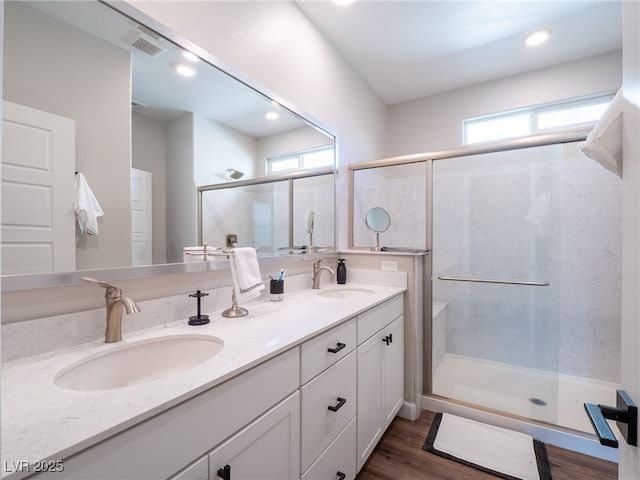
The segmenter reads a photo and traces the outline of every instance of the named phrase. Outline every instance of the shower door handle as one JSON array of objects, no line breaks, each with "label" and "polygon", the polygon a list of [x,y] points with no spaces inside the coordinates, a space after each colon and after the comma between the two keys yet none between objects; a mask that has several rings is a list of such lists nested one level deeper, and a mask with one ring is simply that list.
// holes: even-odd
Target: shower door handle
[{"label": "shower door handle", "polygon": [[616,407],[586,403],[584,405],[585,410],[601,444],[607,446],[614,448],[618,448],[618,442],[606,420],[615,420],[620,431],[628,444],[637,447],[638,410],[637,407],[624,390],[616,390]]}]

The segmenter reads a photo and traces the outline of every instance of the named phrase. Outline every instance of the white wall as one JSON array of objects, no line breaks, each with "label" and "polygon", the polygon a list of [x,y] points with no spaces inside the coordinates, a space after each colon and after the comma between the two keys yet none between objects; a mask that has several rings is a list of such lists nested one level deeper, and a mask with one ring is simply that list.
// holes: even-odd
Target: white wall
[{"label": "white wall", "polygon": [[181,262],[183,258],[182,250],[184,246],[195,245],[197,236],[196,211],[197,196],[194,178],[194,123],[193,114],[188,114],[167,123],[167,144],[166,200],[167,222],[167,250],[166,257],[170,263]]},{"label": "white wall", "polygon": [[209,119],[197,116],[194,119],[194,127],[195,181],[197,186],[228,182],[226,170],[231,167],[245,173],[243,180],[254,177],[257,169],[256,150],[256,139],[253,137]]},{"label": "white wall", "polygon": [[462,121],[467,118],[501,112],[538,104],[599,93],[615,92],[622,86],[622,52],[614,52],[562,65],[483,83],[395,105],[390,107],[388,141],[386,157],[450,149],[462,146]]},{"label": "white wall", "polygon": [[130,161],[130,61],[128,53],[44,15],[20,2],[6,2],[4,6],[6,19],[4,43],[4,84],[3,99],[76,120],[76,169],[84,174],[105,213],[99,220],[99,237],[84,236],[76,246],[77,269],[131,265]]}]

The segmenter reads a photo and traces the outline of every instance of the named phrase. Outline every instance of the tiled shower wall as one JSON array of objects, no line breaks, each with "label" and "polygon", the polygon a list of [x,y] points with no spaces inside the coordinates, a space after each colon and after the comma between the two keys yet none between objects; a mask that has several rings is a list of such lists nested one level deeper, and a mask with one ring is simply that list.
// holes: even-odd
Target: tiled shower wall
[{"label": "tiled shower wall", "polygon": [[[433,300],[447,302],[446,352],[613,382],[619,381],[621,276],[622,180],[577,152],[575,144],[564,146],[545,147],[543,160],[530,161],[531,151],[516,151],[494,156],[489,168],[481,167],[474,158],[467,166],[446,160],[434,167]],[[541,281],[549,281],[549,287],[537,287],[437,281],[437,275],[463,276]],[[460,184],[467,184],[472,200],[460,194]]]}]

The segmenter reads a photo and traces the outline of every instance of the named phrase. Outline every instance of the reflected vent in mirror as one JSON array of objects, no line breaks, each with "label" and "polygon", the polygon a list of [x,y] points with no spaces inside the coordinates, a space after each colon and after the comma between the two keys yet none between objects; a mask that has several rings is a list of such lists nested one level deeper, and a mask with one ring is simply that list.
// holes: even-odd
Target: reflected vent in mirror
[{"label": "reflected vent in mirror", "polygon": [[158,41],[149,35],[140,31],[135,31],[124,41],[130,46],[154,58],[168,50]]}]

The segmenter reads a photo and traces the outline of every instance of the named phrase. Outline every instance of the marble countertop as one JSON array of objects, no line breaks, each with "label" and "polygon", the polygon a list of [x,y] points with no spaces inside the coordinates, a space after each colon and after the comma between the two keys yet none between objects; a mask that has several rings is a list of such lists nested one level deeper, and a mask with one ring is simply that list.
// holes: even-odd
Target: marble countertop
[{"label": "marble countertop", "polygon": [[[6,363],[2,369],[2,443],[3,479],[18,479],[30,474],[12,466],[31,464],[47,460],[57,461],[68,457],[225,381],[402,292],[406,288],[348,283],[344,286],[332,285],[319,290],[342,288],[364,288],[372,290],[374,294],[345,299],[318,296],[318,290],[309,289],[285,295],[283,302],[262,301],[243,305],[250,311],[248,316],[234,319],[221,317],[221,312],[202,312],[210,315],[211,323],[201,326],[189,326],[185,318],[123,336],[122,342],[108,344],[98,341]],[[224,348],[213,358],[182,373],[138,385],[102,391],[76,391],[66,390],[54,384],[54,377],[60,370],[80,360],[139,340],[186,333],[196,333],[216,336],[224,341]]]}]

